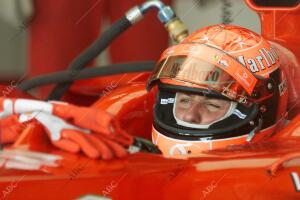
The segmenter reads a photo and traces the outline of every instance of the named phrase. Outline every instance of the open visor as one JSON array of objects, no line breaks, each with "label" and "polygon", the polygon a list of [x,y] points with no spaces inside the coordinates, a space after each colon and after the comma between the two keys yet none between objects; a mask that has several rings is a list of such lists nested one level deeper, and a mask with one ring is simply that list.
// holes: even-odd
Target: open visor
[{"label": "open visor", "polygon": [[218,92],[232,100],[241,102],[245,99],[247,94],[251,95],[256,85],[257,81],[256,77],[244,66],[229,55],[219,49],[202,44],[179,44],[168,49],[164,52],[148,83],[150,87],[157,79],[165,83],[189,87],[200,88],[208,90],[212,90]]}]

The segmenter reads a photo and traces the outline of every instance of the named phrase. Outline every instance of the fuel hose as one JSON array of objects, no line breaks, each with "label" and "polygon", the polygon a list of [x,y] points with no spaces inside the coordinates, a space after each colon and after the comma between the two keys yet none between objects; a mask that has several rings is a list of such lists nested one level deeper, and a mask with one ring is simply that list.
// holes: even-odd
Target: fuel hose
[{"label": "fuel hose", "polygon": [[[160,21],[166,28],[170,34],[172,38],[176,41],[181,41],[188,35],[188,31],[182,22],[175,14],[171,8],[160,1],[156,0],[150,0],[152,1],[147,1],[140,6],[136,6],[129,10],[122,18],[117,21],[107,30],[94,42],[84,51],[77,57],[74,60],[69,66],[69,70],[71,71],[83,69],[87,64],[107,48],[110,44],[110,43],[134,24],[141,20],[148,11],[154,9],[158,10],[157,16]],[[73,81],[59,83],[52,91],[48,97],[48,100],[59,100],[68,89],[71,85]]]},{"label": "fuel hose", "polygon": [[79,70],[68,70],[60,72],[53,73],[36,77],[29,80],[24,81],[17,86],[20,90],[27,91],[34,88],[50,84],[65,83],[72,82],[78,80],[104,76],[121,74],[123,73],[146,72],[150,72],[154,69],[155,63],[154,61],[143,61],[139,62],[123,63],[110,65],[99,67],[87,68]]}]

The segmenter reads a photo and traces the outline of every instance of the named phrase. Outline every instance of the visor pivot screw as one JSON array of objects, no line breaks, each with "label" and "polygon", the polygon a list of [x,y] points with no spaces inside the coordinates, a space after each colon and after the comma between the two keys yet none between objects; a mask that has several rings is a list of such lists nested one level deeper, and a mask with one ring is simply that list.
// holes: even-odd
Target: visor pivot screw
[{"label": "visor pivot screw", "polygon": [[254,121],[250,121],[249,123],[251,126],[255,125],[255,122]]},{"label": "visor pivot screw", "polygon": [[260,95],[258,91],[254,90],[252,94],[252,97],[257,98],[259,98]]},{"label": "visor pivot screw", "polygon": [[273,87],[272,83],[268,83],[267,86],[268,90],[272,90],[273,88]]},{"label": "visor pivot screw", "polygon": [[264,105],[260,107],[260,111],[263,113],[267,111],[266,105],[265,107]]}]

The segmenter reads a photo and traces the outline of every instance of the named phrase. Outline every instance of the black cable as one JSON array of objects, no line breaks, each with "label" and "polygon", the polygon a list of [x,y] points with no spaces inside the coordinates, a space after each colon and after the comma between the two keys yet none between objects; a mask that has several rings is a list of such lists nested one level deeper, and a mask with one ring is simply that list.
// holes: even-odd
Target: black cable
[{"label": "black cable", "polygon": [[31,89],[36,87],[50,84],[61,83],[70,83],[76,80],[78,80],[96,77],[103,76],[114,75],[123,73],[144,72],[149,72],[153,71],[155,65],[155,61],[145,61],[141,62],[137,62],[125,63],[116,64],[100,67],[87,68],[75,71],[65,70],[67,71],[58,72],[40,76],[38,76],[32,79],[24,81],[18,85],[18,88],[24,91],[27,91]]},{"label": "black cable", "polygon": [[[128,29],[131,25],[130,21],[124,16],[112,25],[109,29],[102,33],[102,35],[77,57],[72,62],[69,67],[70,73],[70,74],[74,73],[71,71],[77,71],[82,69],[92,60],[99,55],[102,51],[108,47],[110,43],[122,33]],[[72,79],[70,82],[66,82],[58,84],[53,90],[50,94],[48,98],[50,100],[57,100],[61,98],[62,96],[68,89],[71,85],[72,83]]]}]

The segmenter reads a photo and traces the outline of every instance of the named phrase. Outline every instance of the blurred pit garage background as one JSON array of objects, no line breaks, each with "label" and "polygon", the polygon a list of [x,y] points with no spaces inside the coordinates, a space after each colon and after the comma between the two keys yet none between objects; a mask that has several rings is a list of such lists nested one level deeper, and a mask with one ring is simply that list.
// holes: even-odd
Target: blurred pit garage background
[{"label": "blurred pit garage background", "polygon": [[[67,69],[69,62],[90,43],[112,22],[120,17],[125,12],[134,5],[139,4],[145,1],[137,0],[60,0],[56,1],[48,0],[0,0],[0,81],[4,82],[26,78],[55,71]],[[260,23],[257,14],[248,8],[243,0],[166,0],[165,3],[170,3],[174,7],[177,14],[187,26],[190,32],[205,26],[220,23],[230,23],[240,25],[260,33]],[[111,63],[123,62],[137,60],[153,60],[157,59],[162,50],[168,46],[167,33],[154,16],[142,21],[140,27],[135,27],[115,42],[110,50],[99,56],[93,65],[99,66]]]}]

